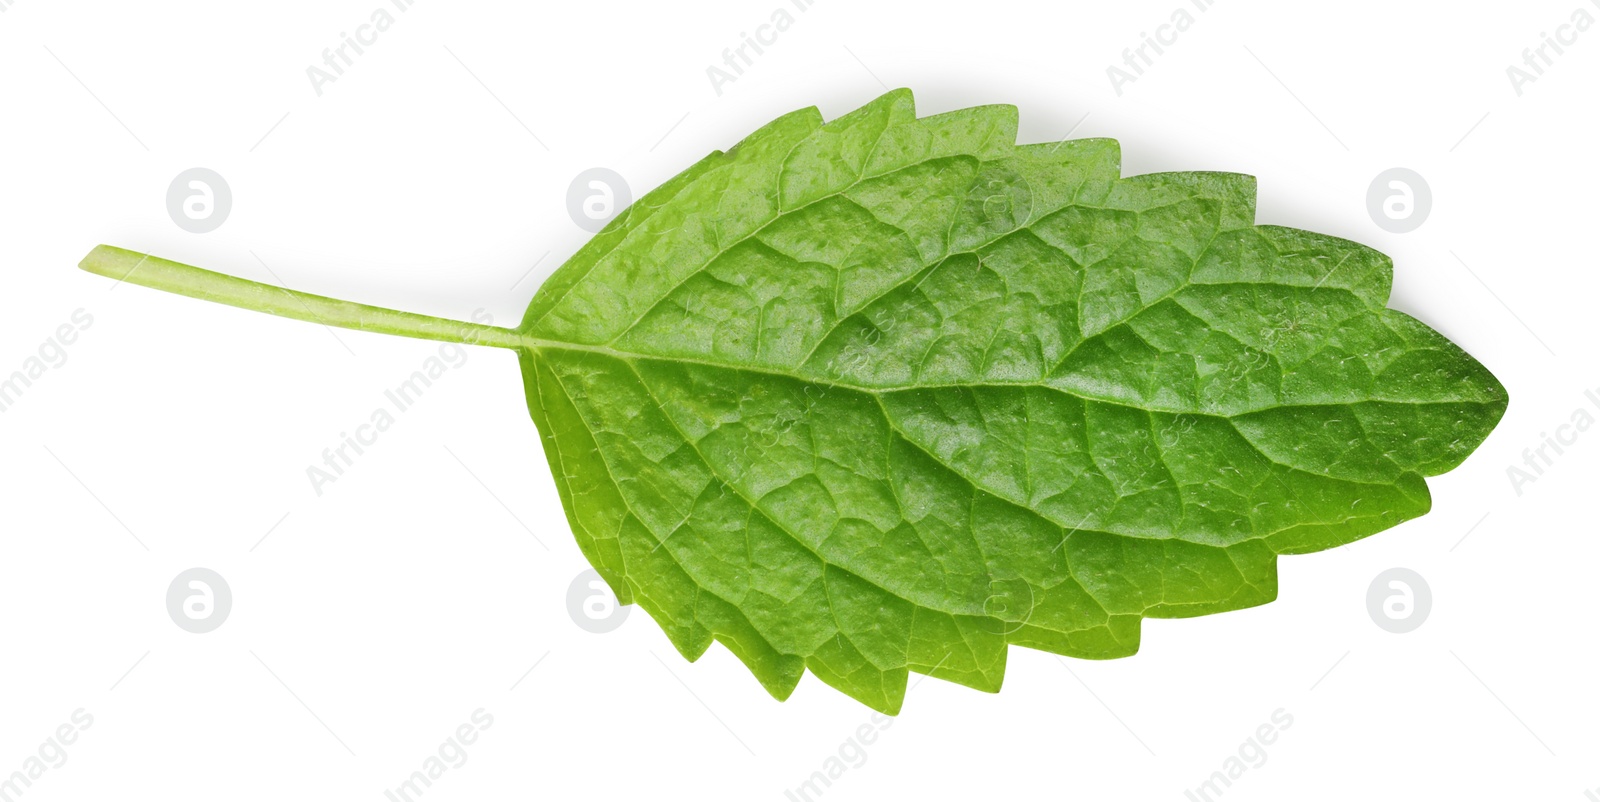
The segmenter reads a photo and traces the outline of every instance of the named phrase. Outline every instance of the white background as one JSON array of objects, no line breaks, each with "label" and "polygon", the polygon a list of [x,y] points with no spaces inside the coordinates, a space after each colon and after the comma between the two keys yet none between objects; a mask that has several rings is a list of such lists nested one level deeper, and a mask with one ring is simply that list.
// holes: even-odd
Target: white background
[{"label": "white background", "polygon": [[[1140,655],[1098,664],[1014,648],[1000,695],[915,677],[903,712],[819,798],[833,800],[1004,798],[1183,800],[1281,707],[1294,723],[1220,799],[1580,799],[1600,785],[1594,573],[1600,434],[1585,433],[1518,495],[1506,472],[1574,413],[1600,381],[1594,332],[1598,29],[1584,33],[1519,97],[1505,71],[1588,0],[1485,4],[1220,0],[1119,95],[1106,72],[1186,0],[1102,4],[818,1],[719,94],[705,71],[788,1],[529,4],[419,0],[319,97],[305,71],[387,0],[253,3],[0,1],[0,375],[19,368],[80,307],[94,322],[0,419],[0,776],[19,769],[79,707],[95,719],[24,799],[377,799],[399,784],[481,706],[495,721],[423,799],[781,799],[838,752],[871,712],[809,676],[787,703],[776,703],[720,645],[689,665],[639,609],[612,634],[588,634],[568,616],[567,588],[586,566],[567,529],[510,352],[476,348],[319,498],[305,474],[439,346],[267,317],[109,281],[73,267],[100,241],[322,294],[459,319],[479,308],[512,325],[540,281],[587,239],[566,210],[567,183],[587,167],[616,169],[639,194],[781,113],[815,104],[831,119],[898,85],[913,88],[922,114],[999,101],[1019,106],[1023,142],[1096,135],[1122,141],[1125,174],[1205,168],[1258,175],[1261,220],[1357,239],[1395,257],[1395,305],[1440,329],[1491,368],[1512,393],[1505,421],[1464,466],[1432,481],[1433,513],[1346,548],[1282,560],[1280,600],[1261,608],[1192,620],[1146,622]],[[189,234],[169,220],[164,199],[173,176],[196,165],[219,171],[233,188],[233,214],[214,234]],[[206,636],[179,630],[163,606],[168,582],[193,565],[220,571],[235,595],[231,617]],[[1414,234],[1387,234],[1369,216],[1365,194],[1375,175],[1397,165],[1419,171],[1434,193],[1432,216]],[[1432,588],[1432,616],[1410,635],[1380,630],[1366,610],[1367,585],[1396,565],[1417,570]]]}]

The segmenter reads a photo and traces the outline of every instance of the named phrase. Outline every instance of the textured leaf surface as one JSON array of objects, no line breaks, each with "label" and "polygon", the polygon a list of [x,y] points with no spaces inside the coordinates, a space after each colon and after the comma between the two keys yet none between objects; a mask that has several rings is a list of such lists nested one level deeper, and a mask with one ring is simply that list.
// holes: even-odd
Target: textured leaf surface
[{"label": "textured leaf surface", "polygon": [[1082,658],[1126,657],[1138,649],[1141,618],[1194,616],[1261,604],[1276,597],[1275,557],[1343,545],[1428,511],[1426,477],[1454,468],[1482,441],[1504,411],[1506,392],[1483,367],[1432,329],[1386,306],[1392,269],[1387,257],[1350,241],[1254,223],[1254,179],[1241,175],[1187,172],[1121,178],[1117,143],[1102,139],[1016,146],[1013,107],[982,107],[917,119],[909,92],[895,91],[827,125],[814,108],[781,117],[726,153],[714,153],[638,202],[555,273],[533,299],[521,328],[527,397],[580,547],[622,600],[643,606],[691,661],[720,640],[780,699],[807,671],[877,710],[898,711],[910,671],[997,691],[1010,643]]}]

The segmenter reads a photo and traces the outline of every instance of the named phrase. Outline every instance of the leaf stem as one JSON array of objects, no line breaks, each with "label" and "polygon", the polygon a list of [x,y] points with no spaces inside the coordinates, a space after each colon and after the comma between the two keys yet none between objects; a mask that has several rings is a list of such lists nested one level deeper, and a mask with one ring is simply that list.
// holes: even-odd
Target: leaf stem
[{"label": "leaf stem", "polygon": [[432,340],[518,349],[529,345],[520,333],[513,329],[433,317],[339,300],[239,278],[116,247],[99,245],[85,257],[78,267],[86,271],[133,284],[284,317],[346,328]]}]

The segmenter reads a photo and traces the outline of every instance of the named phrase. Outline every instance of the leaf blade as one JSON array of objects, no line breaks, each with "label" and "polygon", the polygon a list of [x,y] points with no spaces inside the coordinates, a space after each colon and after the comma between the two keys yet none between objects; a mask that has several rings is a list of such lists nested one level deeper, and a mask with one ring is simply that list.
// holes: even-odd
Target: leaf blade
[{"label": "leaf blade", "polygon": [[538,293],[522,326],[530,400],[552,383],[561,391],[564,428],[534,412],[548,446],[578,451],[594,492],[562,492],[574,527],[619,504],[628,510],[614,549],[590,558],[620,595],[639,600],[690,660],[716,640],[729,644],[776,698],[788,696],[804,668],[877,710],[898,711],[912,671],[998,691],[1008,643],[1096,659],[1134,653],[1142,618],[1199,615],[1263,603],[1276,597],[1276,556],[1339,546],[1427,512],[1425,477],[1456,467],[1487,434],[1505,408],[1505,389],[1470,356],[1410,317],[1386,308],[1393,266],[1378,252],[1332,237],[1254,224],[1254,178],[1224,173],[1174,173],[1122,178],[1114,141],[1015,146],[1015,109],[988,106],[919,119],[902,89],[825,125],[813,109],[786,116],[645,198],[650,213],[607,229]]}]

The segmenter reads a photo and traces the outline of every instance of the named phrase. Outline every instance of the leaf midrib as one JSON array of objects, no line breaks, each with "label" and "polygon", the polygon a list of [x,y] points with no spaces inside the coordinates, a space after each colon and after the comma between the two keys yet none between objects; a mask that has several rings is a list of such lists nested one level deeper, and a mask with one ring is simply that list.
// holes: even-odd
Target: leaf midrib
[{"label": "leaf midrib", "polygon": [[[1001,500],[1068,532],[1085,528],[1080,525],[1068,526],[1045,515],[1025,501],[1014,498],[957,468],[913,438],[899,426],[883,402],[884,393],[904,390],[883,391],[861,388],[849,384],[809,379],[780,371],[730,366],[694,359],[677,360],[722,370],[752,372],[849,392],[862,393],[871,398],[893,434],[952,472],[975,490]],[[666,362],[676,361],[669,357],[636,354],[602,346],[573,345],[552,341],[539,341],[548,349],[596,353],[623,362],[639,382],[658,410],[668,417],[668,422],[698,454],[699,450],[671,418],[664,406],[638,370],[639,361]],[[1166,414],[1188,414],[1220,420],[1227,423],[1253,451],[1270,464],[1298,473],[1337,479],[1351,484],[1393,488],[1405,475],[1422,475],[1413,469],[1401,469],[1399,475],[1390,480],[1367,481],[1323,474],[1279,461],[1267,453],[1238,427],[1231,417],[1202,413],[1161,413]],[[1115,401],[1106,401],[1073,393],[1064,389],[1035,382],[1030,384],[1015,383],[990,385],[1034,387],[1054,391],[1085,401],[1117,406],[1147,415],[1162,412]],[[1213,543],[1177,536],[1178,540],[1227,550],[1245,541],[1267,539],[1285,530],[1254,532],[1232,543]],[[1129,531],[1090,529],[1111,536],[1159,540],[1167,538]],[[985,386],[977,382],[939,386],[963,389]],[[1322,524],[1343,523],[1365,516],[1349,516],[1337,522],[1317,522]],[[929,386],[904,389],[934,389]]]},{"label": "leaf midrib", "polygon": [[1230,413],[1211,412],[1136,404],[1116,398],[1088,394],[1074,388],[1063,387],[1046,381],[1022,380],[1009,381],[989,378],[933,383],[912,383],[900,385],[876,387],[807,374],[791,372],[769,366],[715,361],[700,357],[636,352],[605,345],[582,344],[521,335],[522,347],[535,352],[554,350],[593,353],[631,363],[641,361],[668,362],[688,364],[720,370],[765,375],[822,387],[862,393],[878,398],[889,394],[920,390],[959,389],[994,387],[1043,389],[1061,393],[1082,401],[1111,405],[1135,411],[1201,417],[1227,421],[1274,410],[1325,407],[1347,408],[1363,403],[1384,403],[1420,406],[1470,405],[1491,406],[1494,401],[1457,398],[1429,401],[1421,401],[1371,396],[1357,402],[1334,402],[1273,404]]}]

